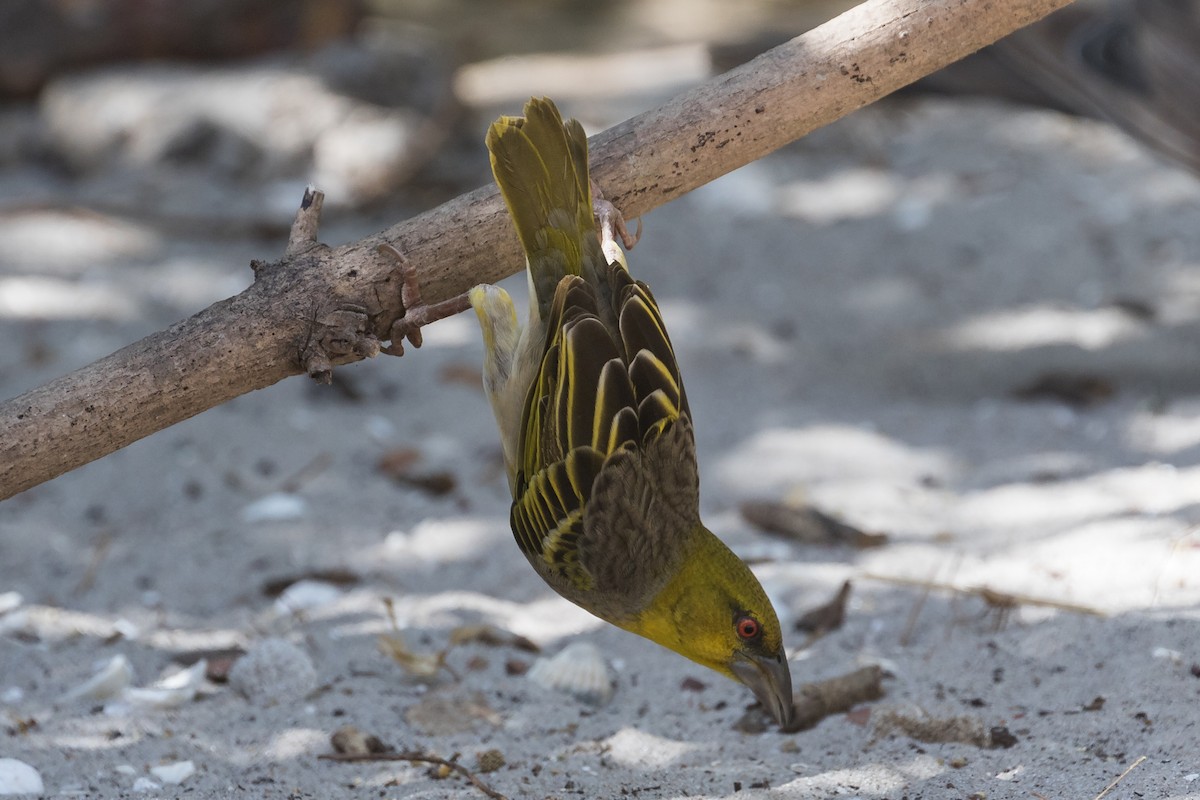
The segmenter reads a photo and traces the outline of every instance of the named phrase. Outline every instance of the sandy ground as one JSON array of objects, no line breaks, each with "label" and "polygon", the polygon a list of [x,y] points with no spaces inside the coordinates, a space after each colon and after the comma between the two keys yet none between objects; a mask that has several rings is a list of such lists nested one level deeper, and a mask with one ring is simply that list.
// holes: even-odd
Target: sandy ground
[{"label": "sandy ground", "polygon": [[[887,667],[886,697],[799,734],[734,730],[751,698],[744,689],[574,609],[540,584],[512,542],[492,416],[472,380],[482,350],[467,316],[434,325],[421,352],[344,368],[340,387],[318,387],[298,378],[239,399],[0,505],[0,595],[13,591],[0,615],[0,753],[39,769],[48,795],[217,798],[484,797],[461,776],[439,779],[407,762],[340,764],[318,759],[336,728],[350,723],[394,746],[453,757],[474,771],[478,754],[498,749],[505,765],[478,778],[507,797],[1092,798],[1144,755],[1107,798],[1200,798],[1200,223],[1200,181],[1152,159],[1106,126],[985,103],[929,101],[872,108],[649,215],[631,268],[654,286],[677,346],[698,429],[706,520],[754,564],[790,631],[797,616],[854,580],[845,627],[805,647],[804,633],[789,634],[796,683],[825,679],[874,662]],[[281,253],[283,237],[224,241],[107,217],[67,217],[43,227],[7,218],[0,227],[0,395],[11,396],[128,343],[248,284],[248,259]],[[125,655],[140,687],[175,669],[180,652],[253,645],[272,635],[294,642],[314,663],[318,687],[302,699],[247,699],[225,684],[205,684],[197,699],[164,711],[67,696],[103,663]],[[531,639],[551,654],[577,639],[597,643],[613,666],[617,691],[602,708],[539,689],[517,671],[537,657],[511,644],[457,646],[435,680],[416,680],[379,649],[387,598],[412,649],[434,654],[460,626],[482,622]],[[871,551],[798,544],[761,535],[739,517],[744,500],[801,498],[889,541]],[[282,612],[264,590],[271,581],[338,568],[354,579],[301,613]],[[1028,602],[1002,615],[971,594],[926,591],[869,576],[893,576],[1002,591],[1097,610],[1103,617]],[[1051,373],[1091,376],[1096,403],[1084,408],[1012,393]],[[337,243],[385,227],[385,214],[327,223],[322,238]],[[1007,729],[1009,748],[938,740],[955,730]],[[293,517],[256,519],[262,498],[289,489]],[[400,485],[377,467],[388,453],[431,482]],[[185,760],[196,768],[180,785],[166,784],[149,769]]]}]

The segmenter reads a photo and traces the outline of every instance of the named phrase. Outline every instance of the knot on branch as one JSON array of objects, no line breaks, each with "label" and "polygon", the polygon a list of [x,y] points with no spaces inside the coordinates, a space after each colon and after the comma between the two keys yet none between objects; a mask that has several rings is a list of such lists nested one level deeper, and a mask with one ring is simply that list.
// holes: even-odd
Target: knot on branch
[{"label": "knot on branch", "polygon": [[300,363],[311,378],[322,384],[331,384],[333,366],[373,357],[379,354],[381,347],[379,339],[369,331],[369,317],[365,308],[361,306],[346,304],[327,311],[315,313],[311,320],[307,337],[299,352]]}]

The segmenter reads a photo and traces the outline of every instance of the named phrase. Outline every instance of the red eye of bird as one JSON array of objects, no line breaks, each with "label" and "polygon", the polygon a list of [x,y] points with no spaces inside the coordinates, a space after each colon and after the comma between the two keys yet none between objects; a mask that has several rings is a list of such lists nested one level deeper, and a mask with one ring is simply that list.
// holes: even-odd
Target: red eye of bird
[{"label": "red eye of bird", "polygon": [[757,638],[761,633],[761,627],[759,622],[751,616],[741,616],[736,622],[736,630],[739,637],[744,640],[749,641]]}]

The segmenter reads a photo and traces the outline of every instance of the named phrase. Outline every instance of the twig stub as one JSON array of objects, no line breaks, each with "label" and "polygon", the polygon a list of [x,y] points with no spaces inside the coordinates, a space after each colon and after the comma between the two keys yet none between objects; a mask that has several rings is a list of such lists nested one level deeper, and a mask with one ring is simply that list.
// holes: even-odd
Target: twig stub
[{"label": "twig stub", "polygon": [[285,252],[285,257],[292,257],[300,254],[312,247],[319,245],[317,237],[323,204],[324,194],[310,184],[305,190],[303,197],[290,231],[288,243]]}]

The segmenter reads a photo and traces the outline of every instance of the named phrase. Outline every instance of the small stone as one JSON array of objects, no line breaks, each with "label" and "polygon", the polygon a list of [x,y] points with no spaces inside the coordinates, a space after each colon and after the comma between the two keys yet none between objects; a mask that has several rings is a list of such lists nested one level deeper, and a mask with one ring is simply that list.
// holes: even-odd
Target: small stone
[{"label": "small stone", "polygon": [[315,689],[317,685],[316,670],[309,656],[301,649],[283,639],[273,638],[261,641],[235,663],[229,672],[229,682],[234,689],[258,705],[270,705],[300,699]]},{"label": "small stone", "polygon": [[29,764],[12,758],[0,758],[0,795],[41,794],[45,791],[43,781],[39,772]]},{"label": "small stone", "polygon": [[16,609],[21,606],[23,602],[23,598],[21,594],[15,591],[0,593],[0,616],[8,613]]},{"label": "small stone", "polygon": [[292,521],[303,518],[308,512],[308,503],[304,498],[294,494],[282,492],[277,492],[265,496],[251,503],[241,510],[241,521],[248,523]]},{"label": "small stone", "polygon": [[195,764],[190,760],[186,760],[158,766],[150,769],[151,774],[166,784],[179,784],[195,773]]},{"label": "small stone", "polygon": [[334,604],[343,594],[341,589],[327,582],[308,579],[303,579],[289,585],[275,601],[275,611],[281,615],[292,614]]},{"label": "small stone", "polygon": [[490,749],[477,755],[477,771],[481,773],[488,773],[496,771],[505,765],[506,761],[502,753],[497,749]]},{"label": "small stone", "polygon": [[331,744],[335,752],[344,754],[361,755],[387,752],[390,748],[376,736],[368,734],[351,725],[346,725],[335,731],[331,736]]},{"label": "small stone", "polygon": [[1012,747],[1020,742],[1005,726],[995,726],[990,729],[989,734],[991,747],[1007,749]]}]

